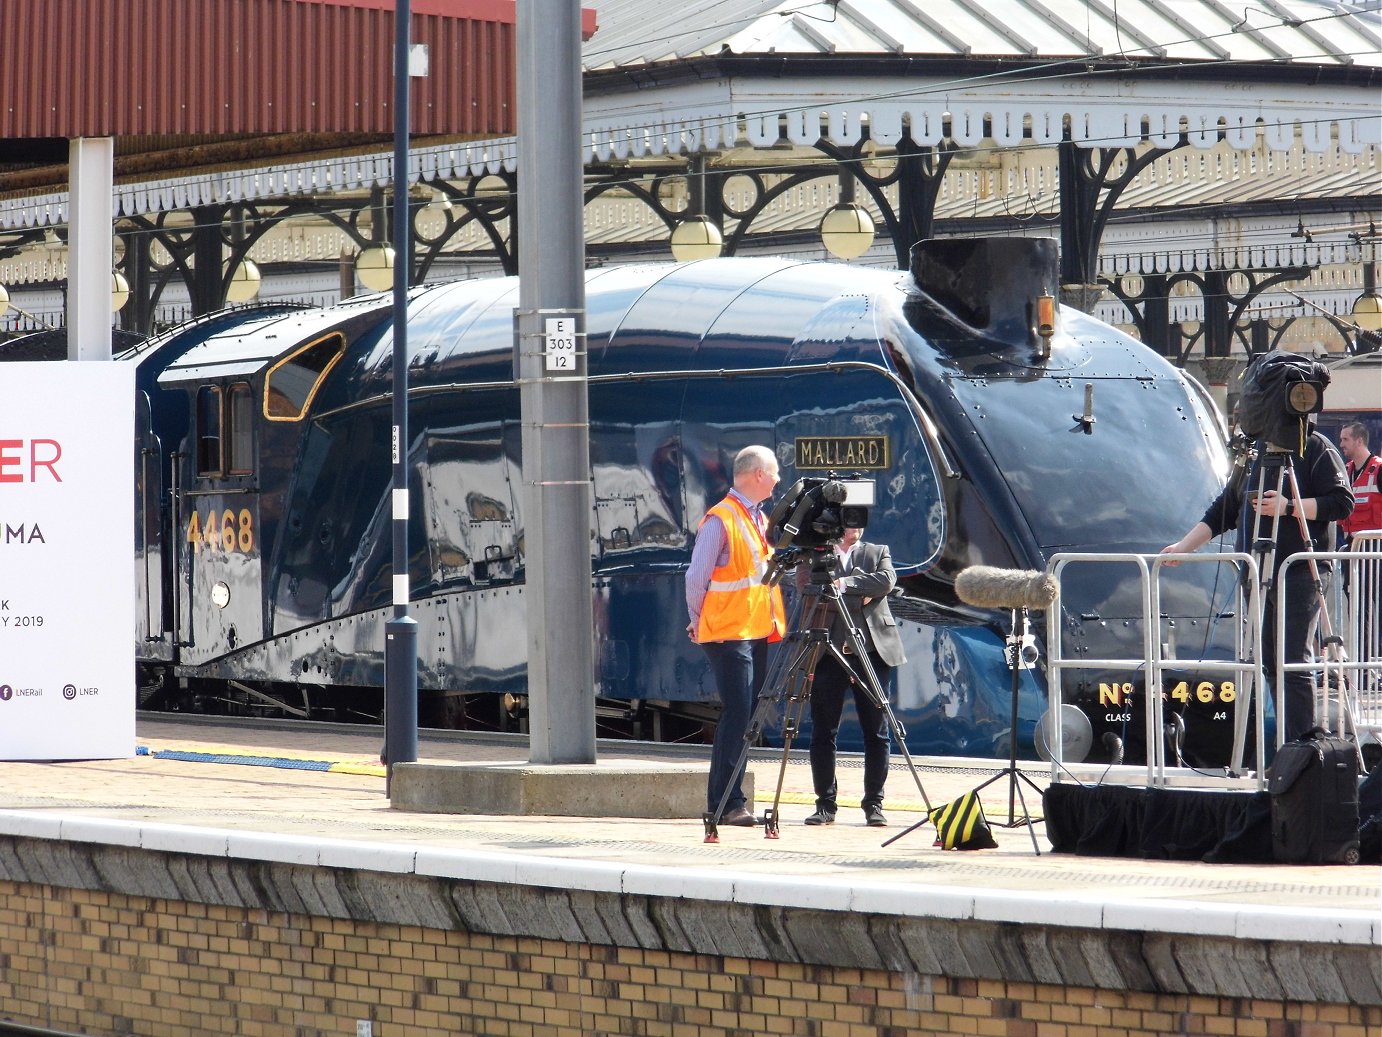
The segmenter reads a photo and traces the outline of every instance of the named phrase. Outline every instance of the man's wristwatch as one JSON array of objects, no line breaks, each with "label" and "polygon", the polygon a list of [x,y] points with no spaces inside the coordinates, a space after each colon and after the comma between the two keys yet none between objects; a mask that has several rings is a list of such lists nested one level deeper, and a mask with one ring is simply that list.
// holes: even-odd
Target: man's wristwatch
[{"label": "man's wristwatch", "polygon": [[1290,500],[1286,502],[1285,513],[1288,516],[1295,516],[1295,500]]}]

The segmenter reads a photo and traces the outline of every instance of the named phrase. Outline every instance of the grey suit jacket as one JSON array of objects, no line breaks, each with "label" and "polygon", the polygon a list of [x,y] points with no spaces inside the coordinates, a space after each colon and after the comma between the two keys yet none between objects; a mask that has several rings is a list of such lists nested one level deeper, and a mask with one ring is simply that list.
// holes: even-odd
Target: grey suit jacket
[{"label": "grey suit jacket", "polygon": [[[841,593],[846,609],[855,625],[861,629],[868,646],[889,666],[898,666],[906,661],[902,641],[888,602],[888,594],[896,585],[897,577],[891,561],[889,548],[885,545],[869,543],[861,540],[854,548],[851,556],[852,566],[849,572],[841,577]],[[842,647],[848,639],[848,631],[837,615],[831,629],[831,640]],[[865,598],[870,599],[867,605],[863,604]]]}]

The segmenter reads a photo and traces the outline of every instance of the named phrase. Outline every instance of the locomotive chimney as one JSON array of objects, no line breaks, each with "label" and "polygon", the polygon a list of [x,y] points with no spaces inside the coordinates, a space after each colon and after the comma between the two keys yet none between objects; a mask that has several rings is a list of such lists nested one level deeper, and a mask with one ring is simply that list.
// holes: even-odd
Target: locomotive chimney
[{"label": "locomotive chimney", "polygon": [[986,340],[1021,349],[1033,349],[1042,357],[1048,356],[1050,336],[1054,333],[1054,304],[1058,287],[1058,246],[1053,239],[1003,238],[927,239],[912,246],[909,269],[920,291]]}]

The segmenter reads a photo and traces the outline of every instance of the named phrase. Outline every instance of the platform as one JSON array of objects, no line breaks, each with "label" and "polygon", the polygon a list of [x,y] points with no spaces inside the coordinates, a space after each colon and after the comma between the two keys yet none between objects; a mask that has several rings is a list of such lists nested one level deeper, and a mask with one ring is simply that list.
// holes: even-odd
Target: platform
[{"label": "platform", "polygon": [[[1226,911],[1299,909],[1307,926],[1324,913],[1358,912],[1382,946],[1382,886],[1376,869],[1329,866],[1227,865],[1052,855],[1042,824],[1035,826],[1042,855],[1034,854],[1027,828],[994,828],[998,849],[964,853],[933,848],[934,830],[928,825],[884,849],[881,842],[922,818],[923,802],[900,756],[894,752],[885,805],[891,828],[868,830],[856,805],[863,771],[858,756],[841,755],[839,823],[813,829],[801,823],[814,808],[806,752],[793,749],[783,780],[781,838],[767,841],[762,829],[721,828],[719,845],[705,845],[699,818],[674,819],[438,814],[394,809],[386,796],[378,730],[340,725],[214,722],[141,715],[137,725],[140,754],[125,760],[45,763],[0,762],[0,833],[11,834],[99,831],[98,821],[122,822],[110,831],[185,832],[188,839],[270,836],[283,839],[329,839],[412,853],[422,850],[530,855],[541,860],[699,869],[709,876],[759,875],[830,882],[981,891],[1031,899],[1024,910],[1057,921],[1071,919],[1063,903],[1118,904],[1151,929],[1183,923],[1186,931],[1223,929],[1210,919]],[[514,764],[526,762],[526,747],[517,736],[422,733],[418,759],[435,762]],[[954,798],[1000,771],[1006,761],[929,759],[916,760],[923,788],[933,806]],[[707,749],[600,740],[600,761],[683,764],[708,757]],[[750,757],[760,816],[776,788],[782,753],[756,748]],[[1009,783],[1004,778],[982,792],[990,822],[1007,819]],[[1049,772],[1035,761],[1022,770],[1044,788]],[[1122,768],[1108,777],[1135,784],[1142,769]],[[1029,787],[1027,804],[1036,815],[1042,806]]]},{"label": "platform", "polygon": [[[945,1005],[941,988],[981,992],[985,1011],[1038,1019],[1055,996],[1132,1004],[1142,995],[1196,1013],[1208,999],[1248,998],[1281,1017],[1382,1025],[1382,888],[1377,867],[1208,864],[1053,854],[1038,823],[1039,856],[1026,828],[995,828],[996,850],[943,852],[929,824],[885,848],[880,844],[922,817],[923,798],[899,756],[895,756],[885,805],[890,828],[868,829],[856,804],[863,771],[856,757],[842,757],[840,821],[822,829],[801,824],[814,807],[805,753],[755,750],[751,759],[761,814],[783,773],[781,838],[768,841],[762,828],[721,828],[719,843],[707,844],[700,820],[417,813],[397,809],[386,799],[378,729],[214,723],[140,716],[138,756],[123,760],[0,764],[0,883],[13,907],[0,910],[0,933],[34,953],[13,952],[0,985],[0,1005],[14,1005],[26,962],[37,984],[96,984],[108,951],[128,973],[114,983],[157,984],[136,962],[169,952],[180,999],[198,975],[221,977],[205,989],[206,1005],[244,1000],[248,1020],[266,998],[301,1032],[331,1033],[363,1003],[300,993],[344,974],[322,966],[386,939],[405,956],[387,967],[407,973],[414,956],[460,941],[461,965],[377,983],[412,983],[409,1003],[436,1003],[438,1024],[375,1030],[376,1037],[405,1033],[501,1032],[458,1021],[473,995],[439,995],[471,954],[566,955],[583,965],[635,955],[652,978],[673,964],[688,970],[672,987],[703,983],[742,960],[750,974],[850,976],[903,994],[884,1014],[903,1032],[951,1032],[953,1017],[925,1030],[918,1005]],[[424,735],[418,753],[424,761],[519,765],[527,750],[511,736]],[[917,760],[925,797],[938,806],[1001,771],[1004,761],[947,761]],[[601,741],[599,758],[632,766],[705,763],[709,750]],[[709,1035],[755,1028],[748,1006],[766,990],[744,980],[734,1025],[696,1030]],[[1006,820],[1010,785],[1004,778],[983,790],[990,821]],[[69,982],[51,971],[66,937],[80,977]],[[126,952],[105,920],[133,911],[121,932],[147,935]],[[619,1011],[677,995],[640,985]],[[550,964],[546,980],[510,968],[513,984],[554,982],[562,967]],[[245,993],[261,960],[273,967],[262,991]],[[110,987],[97,985],[83,1004],[111,1003]],[[1099,769],[1094,777],[1134,779],[1139,771]],[[395,1022],[411,1010],[403,1003],[374,1019]],[[1026,772],[1043,787],[1047,774],[1035,763]],[[283,989],[282,970],[299,969],[300,978]],[[24,1022],[46,1022],[36,1000]],[[586,1032],[663,1032],[600,1026]]]}]

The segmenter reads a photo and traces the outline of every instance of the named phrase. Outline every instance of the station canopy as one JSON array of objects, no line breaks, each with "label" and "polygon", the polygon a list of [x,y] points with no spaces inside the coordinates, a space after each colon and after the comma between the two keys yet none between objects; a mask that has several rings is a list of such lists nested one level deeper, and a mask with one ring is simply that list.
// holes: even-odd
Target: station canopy
[{"label": "station canopy", "polygon": [[[586,160],[596,163],[751,148],[811,147],[818,139],[849,147],[864,133],[885,148],[907,135],[914,144],[1025,146],[1060,143],[1066,132],[1083,147],[1172,146],[1183,137],[1204,150],[1226,141],[1234,147],[1359,153],[1382,142],[1378,93],[1382,80],[1382,2],[1336,3],[1311,0],[868,0],[688,0],[587,0],[599,27],[584,44]],[[160,178],[118,178],[116,216],[286,196],[377,187],[391,183],[391,155],[382,150],[222,168]],[[500,136],[415,147],[408,177],[414,182],[516,169],[516,137]],[[67,194],[52,192],[0,199],[0,229],[64,222]]]},{"label": "station canopy", "polygon": [[1067,125],[1075,143],[1087,146],[1173,145],[1187,131],[1192,144],[1208,148],[1222,135],[1246,148],[1262,133],[1275,150],[1287,150],[1298,132],[1311,151],[1337,145],[1351,153],[1382,140],[1382,113],[1378,106],[1381,6],[1376,0],[1354,5],[1304,0],[1259,0],[1235,4],[1212,0],[879,0],[718,2],[707,0],[671,5],[639,0],[593,0],[603,28],[586,46],[589,142],[594,156],[723,147],[742,133],[754,146],[769,147],[777,141],[853,143],[865,124],[877,144],[894,144],[905,132],[915,144],[976,145],[988,135],[998,146],[1058,143]]}]

